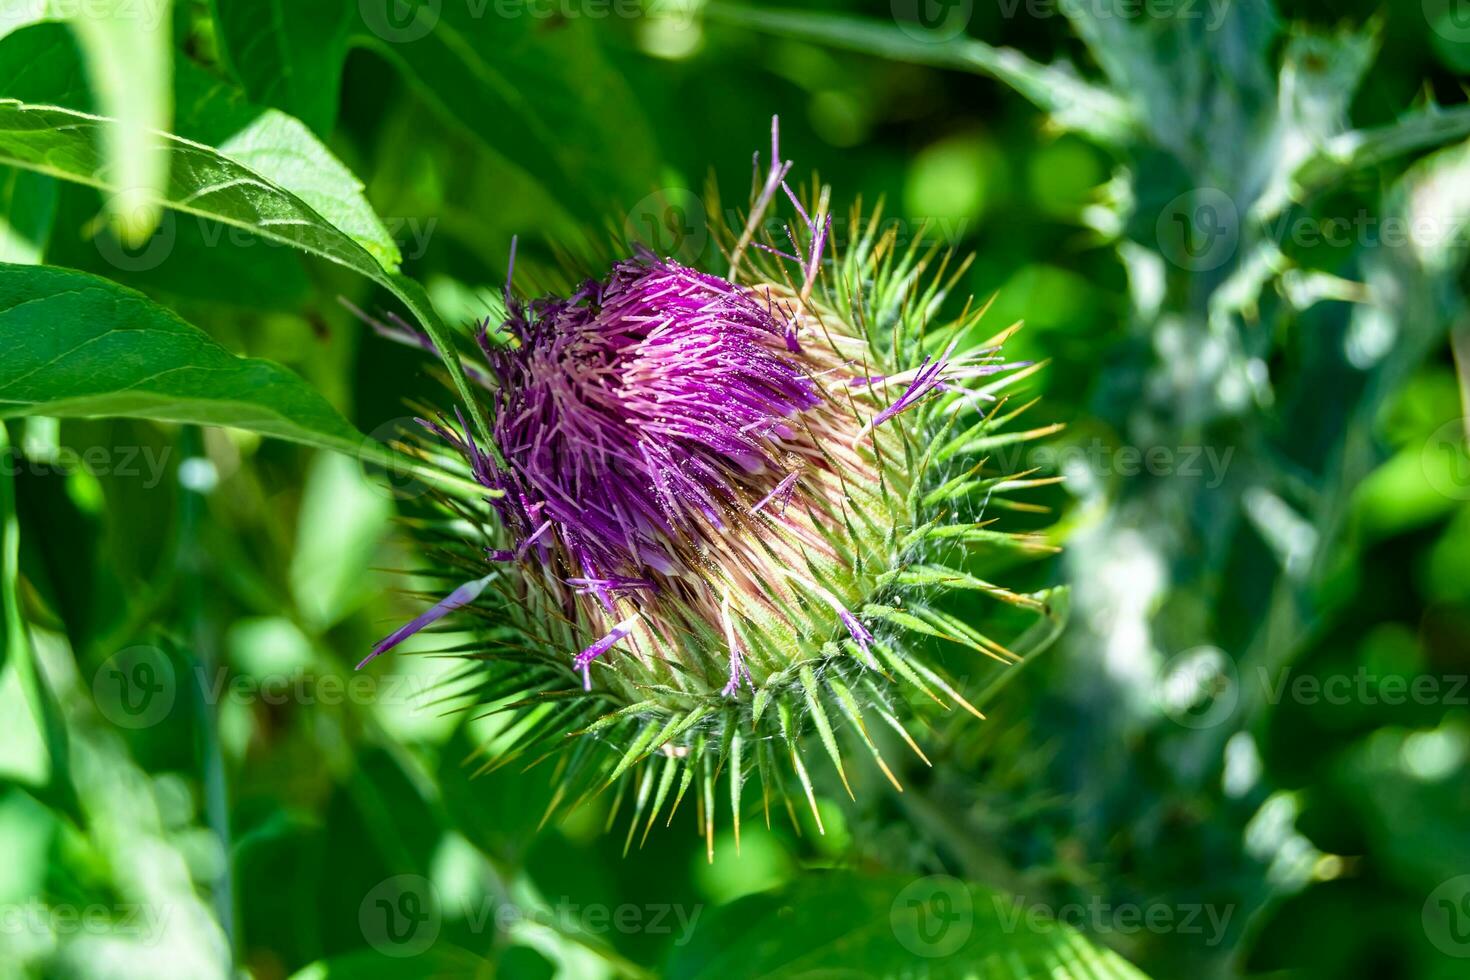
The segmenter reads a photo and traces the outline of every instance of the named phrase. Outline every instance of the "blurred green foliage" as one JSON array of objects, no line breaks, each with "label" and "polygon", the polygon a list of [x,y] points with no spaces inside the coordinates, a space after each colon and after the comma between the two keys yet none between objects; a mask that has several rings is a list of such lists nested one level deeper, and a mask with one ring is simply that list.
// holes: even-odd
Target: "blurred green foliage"
[{"label": "blurred green foliage", "polygon": [[[1187,976],[1460,977],[1470,962],[1470,319],[1466,309],[1470,32],[1458,3],[1180,2],[814,3],[797,12],[702,2],[223,0],[0,4],[1,98],[0,239],[0,417],[0,854],[0,976],[194,977],[911,975]],[[405,528],[428,513],[383,443],[446,393],[434,362],[378,339],[340,304],[399,310],[449,334],[495,313],[514,235],[523,289],[563,286],[562,253],[595,264],[607,238],[640,238],[686,259],[715,259],[701,211],[742,203],[773,113],[797,175],[817,171],[840,202],[878,203],[899,233],[976,255],[961,289],[993,301],[991,325],[1025,320],[1014,355],[1051,361],[1030,389],[1068,429],[1034,464],[1069,479],[1048,498],[1054,515],[1007,515],[1018,527],[1056,524],[1064,558],[1010,572],[1035,587],[1069,580],[1076,604],[1063,642],[1013,679],[984,722],[946,717],[895,795],[875,772],[853,773],[857,801],[822,783],[823,835],[807,815],[746,819],[738,855],[726,831],[708,863],[692,805],[627,856],[602,797],[561,823],[539,827],[554,788],[547,770],[478,772],[506,737],[495,719],[441,710],[434,685],[455,667],[412,644],[366,673],[351,670],[374,641],[453,579]],[[290,399],[208,383],[119,399],[116,370],[145,391],[162,362],[130,347],[54,365],[44,345],[102,335],[122,308],[140,310],[204,350],[272,360]],[[156,174],[163,121],[172,134],[170,180]]]}]

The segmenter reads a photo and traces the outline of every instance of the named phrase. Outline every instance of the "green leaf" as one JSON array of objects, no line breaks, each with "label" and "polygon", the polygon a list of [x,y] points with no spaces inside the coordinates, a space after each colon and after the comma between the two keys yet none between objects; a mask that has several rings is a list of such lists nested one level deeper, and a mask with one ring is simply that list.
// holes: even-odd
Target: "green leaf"
[{"label": "green leaf", "polygon": [[404,460],[357,432],[324,398],[291,371],[269,361],[234,356],[201,331],[136,292],[89,274],[47,267],[0,265],[0,348],[7,352],[0,364],[0,418],[33,415],[68,417],[120,416],[245,429],[294,442],[358,456],[389,465],[405,466]]},{"label": "green leaf", "polygon": [[110,230],[98,226],[100,195],[94,189],[78,184],[57,182],[58,202],[53,233],[45,254],[46,264],[94,273],[139,290],[174,309],[188,309],[197,322],[213,321],[214,311],[237,310],[253,316],[279,312],[295,317],[311,305],[313,294],[306,256],[293,249],[264,246],[256,236],[212,222],[167,211],[148,243],[136,248],[124,247]]},{"label": "green leaf", "polygon": [[242,428],[306,444],[355,453],[363,438],[317,393],[287,369],[263,360],[236,357],[196,328],[141,295],[99,277],[54,268],[0,265],[0,342],[7,354],[0,366],[0,416],[47,415],[66,417],[122,416]]},{"label": "green leaf", "polygon": [[[360,241],[332,224],[299,198],[211,148],[169,135],[172,165],[169,179],[159,203],[172,209],[250,231],[265,239],[286,244],[344,266],[381,284],[399,298],[422,325],[444,357],[445,366],[487,446],[489,425],[481,401],[470,388],[451,336],[432,308],[421,286],[383,267]],[[53,107],[24,105],[11,100],[0,100],[0,161],[107,190],[117,191],[96,151],[98,133],[114,124],[106,118]]]},{"label": "green leaf", "polygon": [[41,261],[56,213],[57,189],[54,180],[41,174],[0,165],[0,262],[33,264]]},{"label": "green leaf", "polygon": [[321,216],[358,242],[384,267],[394,272],[402,261],[397,245],[365,197],[363,184],[302,121],[284,113],[252,103],[238,89],[190,62],[181,61],[176,68],[175,95],[178,102],[177,135],[210,146],[302,200]]},{"label": "green leaf", "polygon": [[[383,266],[395,270],[400,260],[398,247],[367,201],[361,182],[298,120],[251,103],[239,90],[186,59],[176,64],[174,86],[176,109],[175,135],[211,147],[300,198],[325,219],[354,238]],[[81,56],[64,27],[42,23],[0,39],[0,96],[92,113],[93,101],[81,79]],[[230,262],[244,266],[231,243],[204,229],[202,237],[193,228],[177,230],[202,255],[180,256],[185,244],[176,243],[168,259],[189,265],[177,278],[224,279]],[[301,275],[279,274],[285,256],[271,256],[265,273],[276,281],[299,281]],[[211,264],[220,268],[214,276],[206,275]],[[164,228],[158,235],[175,235],[175,229]],[[160,247],[153,240],[141,252]],[[124,262],[124,271],[139,271]],[[257,249],[254,265],[262,263]],[[289,295],[290,288],[273,292]]]},{"label": "green leaf", "polygon": [[398,247],[365,198],[363,184],[322,145],[299,120],[274,110],[267,110],[246,127],[216,145],[221,154],[245,166],[293,194],[365,248],[385,269],[396,270],[402,260]]},{"label": "green leaf", "polygon": [[[177,107],[173,135],[211,147],[300,198],[320,215],[355,239],[386,268],[396,269],[400,260],[397,246],[365,198],[363,185],[302,122],[281,112],[252,103],[241,91],[190,61],[181,59],[175,66],[172,95]],[[92,113],[97,102],[80,82],[81,54],[58,25],[40,24],[0,39],[0,95],[37,105],[41,104]]]},{"label": "green leaf", "polygon": [[[412,3],[388,0],[360,4],[353,0],[269,0],[273,16],[263,16],[257,0],[215,0],[217,28],[225,57],[251,96],[296,113],[320,130],[327,98],[335,110],[338,82],[348,51],[368,47],[398,67],[422,98],[447,122],[579,204],[583,217],[600,217],[598,206],[609,201],[625,204],[646,193],[657,172],[653,133],[627,84],[602,55],[595,30],[574,20],[552,26],[528,11],[522,16],[503,16],[474,3]],[[615,167],[607,164],[612,153],[618,154]]]},{"label": "green leaf", "polygon": [[[209,147],[169,135],[173,159],[172,172],[156,203],[182,212],[218,221],[338,263],[373,279],[386,279],[385,269],[366,251],[365,246],[334,226],[292,194],[274,186],[249,169]],[[0,99],[0,160],[114,193],[120,189],[96,151],[102,132],[115,125],[111,119],[54,107],[27,105]]]},{"label": "green leaf", "polygon": [[1116,95],[1079,77],[1069,64],[1040,64],[1015,49],[995,47],[967,37],[926,37],[915,28],[903,29],[894,24],[865,19],[791,10],[761,9],[713,3],[706,10],[706,16],[714,21],[747,27],[818,44],[833,46],[895,60],[971,72],[991,77],[1011,87],[1054,117],[1060,127],[1087,134],[1105,144],[1119,144],[1129,142],[1137,124],[1131,107]]},{"label": "green leaf", "polygon": [[687,944],[675,947],[665,975],[673,980],[818,975],[907,976],[921,963],[925,977],[964,977],[1140,980],[1144,975],[1114,952],[1093,946],[1071,928],[1050,923],[1039,906],[943,875],[924,878],[868,877],[839,872],[810,874],[781,892],[751,896],[707,913]]},{"label": "green leaf", "polygon": [[340,0],[212,0],[221,43],[221,55],[252,101],[281,110],[296,117],[322,137],[329,135],[336,117],[340,91],[341,71],[352,7]]},{"label": "green leaf", "polygon": [[85,62],[74,33],[61,23],[39,23],[9,33],[0,27],[0,95],[20,101],[61,106],[91,112],[94,106],[86,77]]}]

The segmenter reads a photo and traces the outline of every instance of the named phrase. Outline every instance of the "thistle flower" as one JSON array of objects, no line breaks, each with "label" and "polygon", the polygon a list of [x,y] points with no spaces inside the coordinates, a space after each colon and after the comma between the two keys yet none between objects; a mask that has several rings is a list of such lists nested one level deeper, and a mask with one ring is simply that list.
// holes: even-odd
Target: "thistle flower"
[{"label": "thistle flower", "polygon": [[[960,347],[985,312],[971,307],[941,326],[937,313],[964,269],[898,244],[872,214],[844,254],[836,254],[825,188],[806,206],[788,186],[774,119],[770,161],[742,229],[723,232],[726,266],[718,276],[641,249],[566,295],[522,300],[514,290],[514,247],[502,322],[481,324],[477,338],[490,425],[477,433],[460,412],[420,423],[458,456],[486,493],[483,501],[443,501],[474,537],[455,551],[469,581],[375,646],[369,660],[446,615],[468,607],[490,624],[469,658],[467,698],[516,717],[517,746],[485,764],[554,759],[557,787],[549,812],[616,786],[609,826],[633,786],[632,833],[677,808],[697,779],[698,820],[712,849],[717,773],[726,784],[738,847],[743,785],[758,776],[767,816],[772,793],[790,802],[791,776],[821,829],[809,759],[811,733],[847,787],[844,741],[863,747],[894,786],[903,789],[868,725],[879,720],[923,759],[902,710],[913,697],[983,715],[905,637],[944,637],[1006,664],[1018,659],[1007,648],[929,601],[935,590],[968,589],[1049,615],[1048,595],[1020,595],[930,559],[940,546],[1048,551],[1037,536],[996,532],[984,515],[1004,494],[1050,481],[992,471],[982,453],[1053,431],[1000,432],[1022,409],[1010,409],[1004,392],[1038,367],[1004,360],[1001,346],[1010,330],[967,350]],[[779,191],[795,210],[781,244],[761,234]],[[397,339],[422,343],[401,321],[376,327]]]}]

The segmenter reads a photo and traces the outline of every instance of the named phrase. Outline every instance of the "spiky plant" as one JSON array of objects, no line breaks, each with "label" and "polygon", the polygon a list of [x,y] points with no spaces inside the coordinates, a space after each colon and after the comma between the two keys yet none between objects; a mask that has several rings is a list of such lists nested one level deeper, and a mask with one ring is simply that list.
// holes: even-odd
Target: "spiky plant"
[{"label": "spiky plant", "polygon": [[[718,781],[726,784],[737,846],[745,781],[758,774],[767,822],[772,797],[782,799],[794,818],[792,779],[821,827],[809,761],[810,733],[848,788],[842,742],[863,746],[895,788],[903,789],[868,726],[887,725],[923,760],[900,706],[914,699],[983,715],[905,639],[910,633],[945,638],[1004,664],[1019,659],[1004,645],[931,603],[934,591],[968,589],[1048,615],[1047,595],[1021,595],[934,559],[974,549],[1049,550],[1038,536],[997,531],[986,516],[1009,493],[1050,481],[994,469],[986,452],[1047,435],[1054,427],[1013,432],[1006,427],[1029,406],[1013,407],[1003,393],[1039,368],[1002,357],[1008,331],[961,351],[985,312],[968,304],[954,320],[939,322],[941,306],[967,266],[916,242],[903,249],[874,212],[844,250],[833,241],[826,187],[804,204],[788,185],[774,119],[769,170],[757,174],[744,227],[718,229],[725,275],[701,272],[643,249],[565,295],[523,301],[507,278],[504,322],[484,321],[476,337],[487,368],[469,372],[488,392],[479,427],[461,413],[420,423],[460,456],[486,493],[481,501],[444,500],[462,530],[445,553],[474,577],[376,646],[368,661],[454,610],[472,606],[489,625],[468,657],[473,701],[510,715],[515,746],[485,764],[554,759],[557,787],[547,814],[615,786],[610,827],[631,789],[634,809],[626,840],[676,809],[697,780],[697,816],[712,855]],[[796,213],[792,226],[766,219],[783,192]],[[408,339],[400,321],[384,331]]]}]

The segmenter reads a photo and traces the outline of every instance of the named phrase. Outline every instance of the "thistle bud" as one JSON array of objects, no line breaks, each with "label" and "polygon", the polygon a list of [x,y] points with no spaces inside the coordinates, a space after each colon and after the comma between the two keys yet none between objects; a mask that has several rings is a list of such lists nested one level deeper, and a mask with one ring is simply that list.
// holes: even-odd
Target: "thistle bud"
[{"label": "thistle bud", "polygon": [[[1046,613],[1045,596],[1022,596],[932,561],[934,544],[1045,549],[1036,539],[957,519],[1006,493],[1043,483],[989,470],[982,455],[989,448],[1051,432],[997,433],[1016,416],[1004,393],[1037,367],[1004,359],[1006,332],[962,350],[984,312],[968,307],[950,323],[936,322],[948,290],[963,273],[912,248],[902,251],[873,214],[841,255],[831,237],[825,190],[806,206],[788,187],[773,120],[771,160],[742,229],[727,231],[722,276],[641,249],[566,295],[522,300],[507,280],[505,317],[478,332],[488,427],[478,432],[460,414],[423,423],[486,490],[483,502],[445,502],[481,536],[471,543],[477,575],[373,649],[373,657],[450,612],[473,604],[493,626],[484,647],[471,653],[476,701],[518,717],[519,745],[500,760],[556,758],[554,810],[616,785],[615,813],[631,782],[635,803],[629,835],[681,801],[697,779],[701,827],[712,847],[718,771],[738,830],[743,782],[758,774],[765,800],[794,782],[821,827],[808,760],[815,742],[847,786],[844,742],[860,746],[901,790],[868,727],[882,721],[923,757],[901,714],[912,696],[980,714],[949,679],[908,647],[906,633],[948,638],[1004,663],[1016,659],[1004,646],[930,604],[925,593],[963,587]],[[793,205],[784,248],[759,234],[779,192]]]}]

